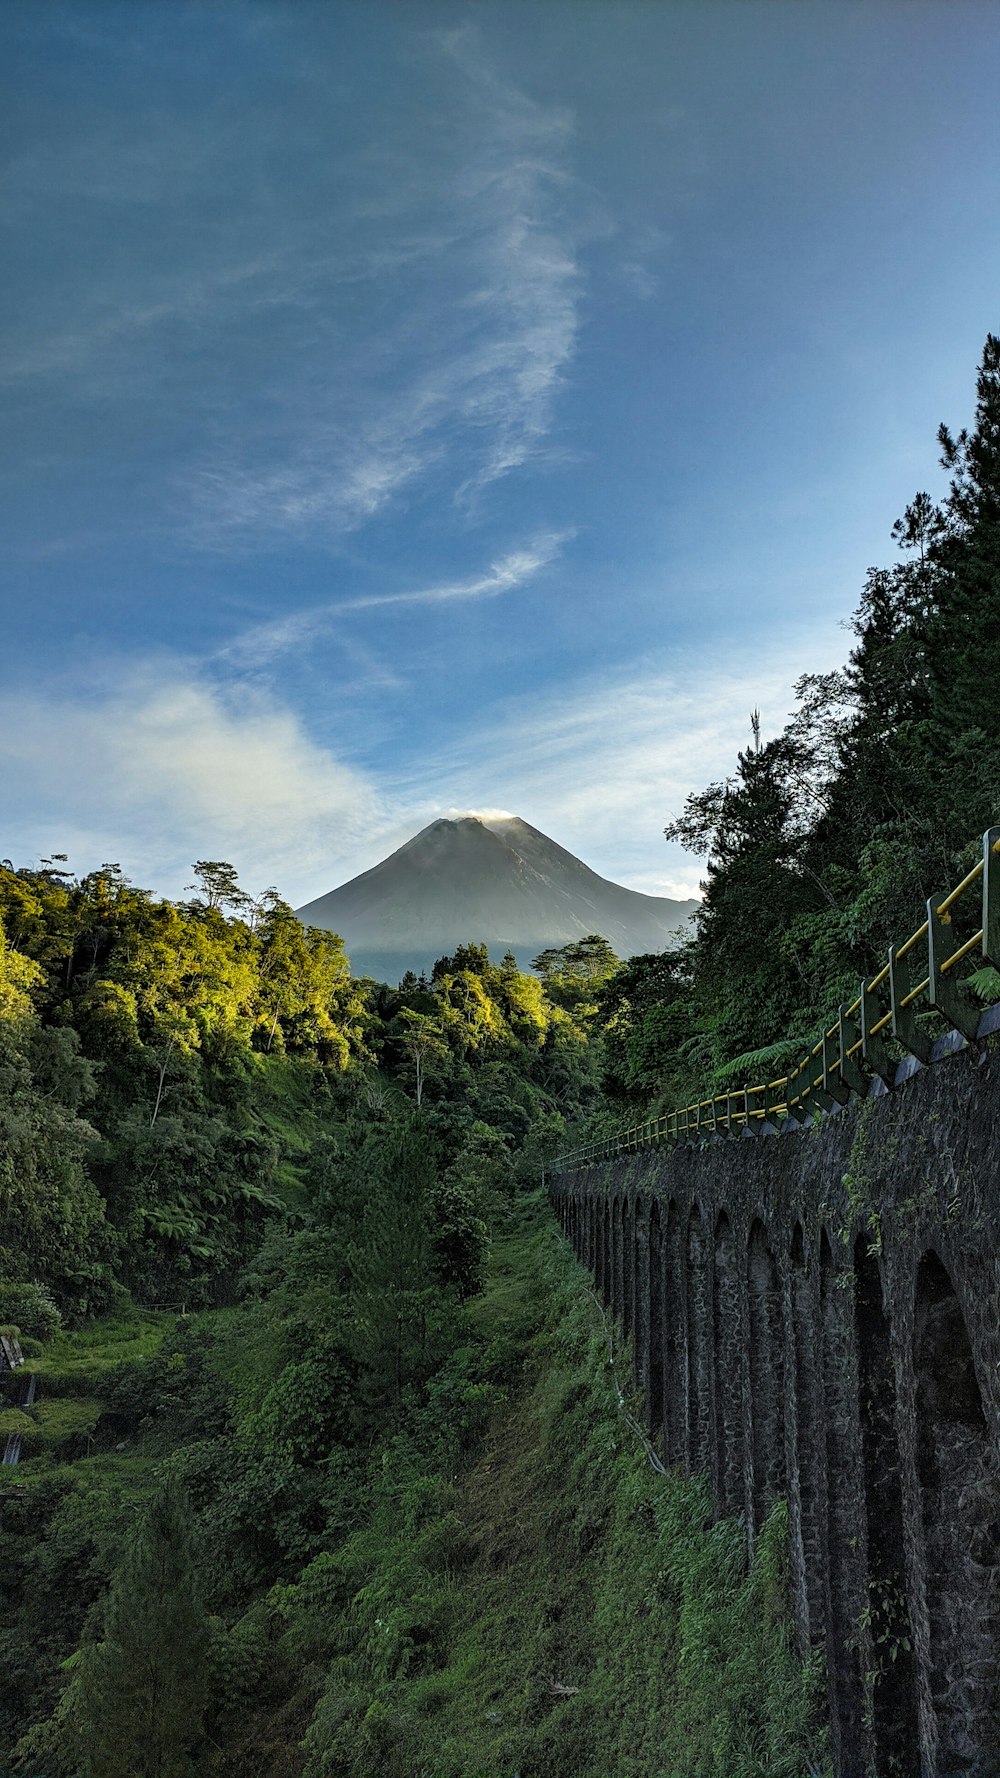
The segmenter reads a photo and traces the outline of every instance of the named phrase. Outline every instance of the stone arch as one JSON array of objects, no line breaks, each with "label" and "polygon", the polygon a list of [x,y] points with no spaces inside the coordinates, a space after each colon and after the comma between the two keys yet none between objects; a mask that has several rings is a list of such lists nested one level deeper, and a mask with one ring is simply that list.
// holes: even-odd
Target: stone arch
[{"label": "stone arch", "polygon": [[854,1248],[855,1309],[857,1329],[860,1418],[864,1472],[865,1517],[867,1522],[870,1710],[874,1741],[874,1765],[881,1778],[911,1778],[921,1767],[913,1636],[907,1601],[903,1505],[894,1366],[880,1270],[866,1234],[860,1234]]},{"label": "stone arch", "polygon": [[620,1320],[622,1316],[622,1264],[623,1242],[623,1210],[621,1197],[617,1195],[612,1199],[611,1216],[610,1303],[613,1316]]},{"label": "stone arch", "polygon": [[610,1195],[605,1193],[602,1199],[602,1263],[601,1286],[605,1304],[610,1305],[612,1298],[612,1201]]},{"label": "stone arch", "polygon": [[749,1361],[751,1393],[752,1473],[753,1529],[758,1529],[775,1501],[786,1493],[786,1476],[784,1430],[784,1341],[780,1284],[777,1267],[762,1223],[755,1219],[750,1232],[748,1256]]},{"label": "stone arch", "polygon": [[988,1429],[967,1326],[950,1274],[932,1249],[923,1256],[917,1271],[914,1330],[917,1424],[917,1463],[923,1523],[925,1589],[930,1637],[929,1683],[937,1734],[935,1770],[948,1773],[992,1774],[1000,1757],[1000,1701],[997,1665],[997,1614],[1000,1579],[1000,1480],[996,1449]]},{"label": "stone arch", "polygon": [[713,1243],[714,1269],[712,1301],[715,1420],[715,1445],[714,1476],[716,1500],[720,1511],[725,1514],[741,1513],[744,1508],[743,1383],[744,1343],[741,1332],[740,1295],[735,1243],[729,1219],[724,1210],[717,1219]]},{"label": "stone arch", "polygon": [[647,1273],[648,1327],[648,1367],[646,1396],[647,1418],[653,1443],[658,1446],[663,1438],[665,1414],[664,1248],[659,1203],[654,1197],[650,1207],[648,1231]]},{"label": "stone arch", "polygon": [[622,1229],[622,1327],[627,1340],[633,1333],[635,1307],[635,1201],[629,1192],[625,1198],[623,1206]]},{"label": "stone arch", "polygon": [[822,1482],[824,1468],[822,1422],[818,1409],[819,1399],[818,1356],[809,1261],[802,1222],[796,1221],[789,1250],[789,1282],[792,1380],[794,1387],[794,1472],[789,1485],[790,1534],[796,1622],[800,1652],[804,1654],[811,1643],[822,1640],[825,1611],[823,1577],[825,1569],[825,1517]]},{"label": "stone arch", "polygon": [[649,1324],[647,1207],[641,1197],[634,1199],[633,1222],[633,1351],[636,1384],[644,1395],[647,1389],[650,1335]]},{"label": "stone arch", "polygon": [[687,1454],[687,1370],[686,1361],[684,1263],[680,1229],[680,1216],[676,1202],[672,1199],[668,1202],[664,1243],[664,1374],[665,1447],[669,1463],[684,1464]]},{"label": "stone arch", "polygon": [[711,1421],[711,1295],[705,1224],[700,1205],[693,1203],[688,1216],[685,1247],[688,1401],[687,1405],[688,1465],[691,1474],[710,1465],[709,1432]]},{"label": "stone arch", "polygon": [[819,1240],[821,1362],[827,1558],[826,1644],[831,1723],[838,1771],[865,1746],[863,1670],[856,1628],[864,1603],[857,1535],[862,1496],[857,1476],[860,1466],[857,1420],[857,1392],[852,1380],[854,1343],[848,1295],[839,1285],[850,1273],[837,1271],[829,1234],[823,1228]]},{"label": "stone arch", "polygon": [[596,1291],[599,1297],[604,1297],[605,1239],[605,1216],[606,1194],[598,1188],[593,1199],[593,1272]]}]

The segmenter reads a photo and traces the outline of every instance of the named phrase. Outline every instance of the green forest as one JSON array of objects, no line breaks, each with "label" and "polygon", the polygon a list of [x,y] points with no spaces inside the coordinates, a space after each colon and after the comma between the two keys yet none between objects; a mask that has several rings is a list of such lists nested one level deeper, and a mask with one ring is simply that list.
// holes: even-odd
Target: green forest
[{"label": "green forest", "polygon": [[[795,1659],[787,1617],[783,1509],[774,1511],[749,1562],[740,1525],[713,1522],[703,1481],[656,1472],[635,1429],[629,1360],[548,1211],[543,1172],[559,1150],[779,1063],[833,1015],[935,892],[971,865],[1000,798],[1000,339],[988,335],[978,372],[975,412],[965,430],[939,430],[940,494],[917,493],[891,529],[893,561],[867,574],[842,671],[803,678],[786,729],[768,740],[754,717],[731,778],[700,791],[666,832],[709,863],[693,936],[674,952],[619,961],[599,935],[542,954],[530,975],[470,940],[398,986],[354,978],[339,938],[304,926],[274,889],[253,898],[224,861],[199,860],[186,901],[170,902],[134,886],[113,863],[78,877],[64,856],[0,870],[0,1327],[17,1329],[26,1364],[3,1380],[0,1437],[20,1436],[20,1462],[0,1469],[0,1770],[40,1778],[792,1778],[827,1770],[820,1673]],[[983,970],[972,987],[992,1001],[1000,983]]]}]

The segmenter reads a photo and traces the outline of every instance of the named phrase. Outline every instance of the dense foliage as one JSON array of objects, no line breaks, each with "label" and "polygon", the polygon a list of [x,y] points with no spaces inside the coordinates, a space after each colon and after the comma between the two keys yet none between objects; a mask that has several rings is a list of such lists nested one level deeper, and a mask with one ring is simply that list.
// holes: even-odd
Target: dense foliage
[{"label": "dense foliage", "polygon": [[[406,978],[397,989],[352,980],[339,938],[303,927],[272,891],[252,905],[224,863],[198,865],[198,893],[183,905],[153,899],[110,866],[77,881],[56,858],[33,870],[0,869],[0,1320],[16,1325],[43,1386],[30,1410],[7,1388],[0,1431],[22,1435],[22,1464],[5,1475],[2,1530],[5,1601],[0,1746],[25,1738],[25,1769],[100,1775],[147,1769],[136,1750],[145,1736],[151,1775],[211,1769],[219,1745],[241,1749],[222,1768],[243,1772],[245,1699],[299,1693],[290,1667],[259,1690],[268,1639],[254,1619],[244,1652],[231,1627],[364,1520],[374,1457],[388,1438],[443,1407],[449,1429],[484,1387],[466,1377],[467,1303],[481,1290],[493,1231],[597,1092],[583,1017],[552,1001],[537,978],[471,944],[440,960],[430,981]],[[198,1707],[172,1669],[204,1632]],[[145,1691],[121,1677],[156,1645],[161,1650]],[[194,1540],[199,1600],[185,1591]],[[120,1555],[122,1515],[135,1536]]]},{"label": "dense foliage", "polygon": [[[472,943],[395,988],[351,979],[338,939],[302,929],[274,894],[250,906],[224,864],[199,866],[200,893],[184,905],[154,901],[110,867],[77,882],[59,861],[1,875],[0,1042],[8,1090],[0,1130],[0,1318],[17,1323],[41,1392],[27,1408],[7,1389],[0,1430],[22,1436],[22,1461],[1,1484],[0,1741],[17,1771],[52,1778],[160,1778],[491,1774],[643,1771],[643,1689],[609,1718],[630,1625],[652,1586],[672,1657],[645,1651],[659,1711],[676,1694],[676,1758],[688,1741],[706,1773],[760,1770],[742,1728],[760,1658],[771,1664],[775,1686],[754,1709],[772,1743],[808,1741],[812,1693],[787,1646],[780,1561],[746,1576],[738,1537],[715,1583],[698,1489],[663,1488],[622,1434],[589,1299],[537,1190],[544,1159],[600,1112],[594,1032],[599,996],[617,961],[597,935],[544,955],[531,977]],[[697,1620],[717,1649],[681,1706],[678,1682]],[[478,1484],[503,1473],[502,1522],[487,1532]],[[641,1574],[633,1570],[636,1510],[654,1525]],[[568,1464],[575,1504],[558,1532]],[[485,1437],[508,1452],[482,1469]],[[745,1615],[732,1613],[732,1586],[745,1589]],[[711,1702],[727,1662],[733,1684]]]},{"label": "dense foliage", "polygon": [[678,953],[618,963],[599,934],[539,956],[531,976],[471,943],[395,987],[353,979],[339,939],[303,926],[273,890],[252,902],[226,863],[201,860],[190,901],[158,901],[109,865],[77,880],[58,856],[31,870],[0,866],[0,1322],[15,1324],[41,1389],[33,1403],[6,1379],[0,1433],[21,1439],[21,1462],[0,1483],[0,1745],[19,1772],[53,1778],[363,1778],[744,1778],[824,1769],[813,1682],[789,1649],[780,1508],[748,1565],[742,1531],[710,1523],[700,1483],[653,1475],[618,1409],[600,1316],[536,1189],[547,1157],[569,1139],[773,1062],[835,1009],[935,888],[959,875],[995,811],[1000,769],[1000,340],[988,338],[972,427],[939,440],[950,483],[938,503],[918,494],[894,530],[904,559],[868,575],[845,670],[801,681],[797,713],[777,738],[754,737],[731,778],[694,796],[670,832],[710,861],[696,936]]},{"label": "dense foliage", "polygon": [[626,1106],[681,1104],[708,1085],[738,1085],[787,1060],[789,1038],[812,1038],[857,991],[858,978],[881,969],[888,945],[920,924],[927,897],[957,881],[976,859],[983,831],[1000,818],[1000,339],[990,334],[978,369],[975,420],[955,436],[939,429],[940,462],[950,479],[938,500],[918,492],[892,530],[901,560],[869,571],[852,627],[854,644],[844,670],[806,677],[797,685],[798,708],[780,735],[764,740],[755,714],[751,739],[732,776],[693,795],[666,833],[709,862],[695,938],[678,960],[634,959],[608,985],[602,1014],[607,1036],[606,1090]]}]

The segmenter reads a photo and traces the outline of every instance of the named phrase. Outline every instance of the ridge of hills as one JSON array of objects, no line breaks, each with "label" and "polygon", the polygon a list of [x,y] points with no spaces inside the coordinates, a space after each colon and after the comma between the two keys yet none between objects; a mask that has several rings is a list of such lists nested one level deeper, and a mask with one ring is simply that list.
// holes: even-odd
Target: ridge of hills
[{"label": "ridge of hills", "polygon": [[603,878],[542,832],[518,817],[462,816],[436,819],[376,866],[296,910],[303,922],[336,931],[343,937],[354,973],[394,982],[407,970],[429,973],[435,961],[463,942],[485,943],[495,961],[509,949],[524,970],[540,951],[600,932],[620,958],[671,947],[699,903],[646,895]]}]

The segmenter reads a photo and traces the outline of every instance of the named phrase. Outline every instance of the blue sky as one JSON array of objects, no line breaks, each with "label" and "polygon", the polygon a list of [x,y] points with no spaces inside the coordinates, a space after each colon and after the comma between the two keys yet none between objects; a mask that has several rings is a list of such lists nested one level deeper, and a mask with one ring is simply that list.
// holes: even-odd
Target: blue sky
[{"label": "blue sky", "polygon": [[978,4],[527,0],[491,5],[93,3],[5,8],[0,400],[4,406],[0,849],[21,864],[58,849],[81,871],[112,858],[158,891],[180,893],[195,857],[230,857],[253,890],[271,882],[300,902],[370,865],[426,821],[447,810],[501,808],[523,815],[609,876],[655,893],[689,893],[699,866],[661,837],[687,793],[730,768],[755,704],[777,728],[798,674],[837,663],[867,564],[890,559],[890,524],[918,487],[939,488],[935,428],[968,419],[981,341],[1000,318],[1000,7]]}]

